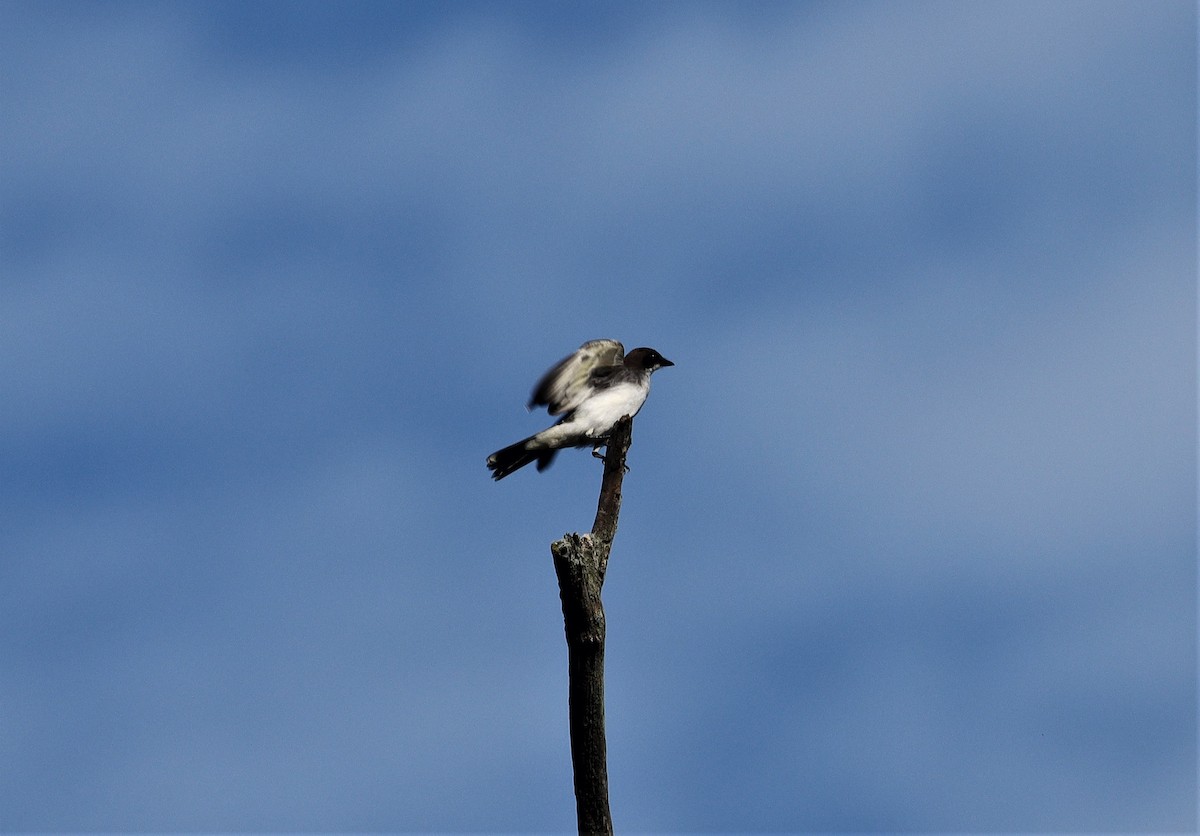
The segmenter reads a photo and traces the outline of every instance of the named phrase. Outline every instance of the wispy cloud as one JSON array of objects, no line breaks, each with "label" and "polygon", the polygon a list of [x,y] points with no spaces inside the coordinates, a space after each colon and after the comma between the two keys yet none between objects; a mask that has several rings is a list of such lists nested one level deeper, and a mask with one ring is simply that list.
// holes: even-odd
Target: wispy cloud
[{"label": "wispy cloud", "polygon": [[6,517],[0,619],[9,637],[0,685],[11,757],[0,768],[0,825],[28,829],[569,828],[561,637],[545,542],[589,521],[595,463],[583,455],[496,491],[482,467],[485,452],[534,428],[521,396],[546,365],[588,337],[654,344],[674,360],[639,421],[619,548],[609,580],[612,788],[623,820],[636,829],[1186,829],[1195,823],[1195,9],[1188,4],[915,3],[888,5],[640,8],[590,22],[541,7],[233,5],[6,6],[0,52],[6,122],[0,157],[0,438]]}]

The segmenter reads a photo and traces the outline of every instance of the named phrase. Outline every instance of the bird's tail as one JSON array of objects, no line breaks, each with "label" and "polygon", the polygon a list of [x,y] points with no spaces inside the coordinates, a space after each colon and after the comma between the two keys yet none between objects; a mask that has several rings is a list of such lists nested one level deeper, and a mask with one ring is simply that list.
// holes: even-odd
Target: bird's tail
[{"label": "bird's tail", "polygon": [[497,451],[488,457],[487,466],[492,472],[493,479],[497,481],[536,460],[538,471],[543,471],[550,465],[557,453],[556,449],[537,448],[531,449],[530,444],[538,437],[535,435]]}]

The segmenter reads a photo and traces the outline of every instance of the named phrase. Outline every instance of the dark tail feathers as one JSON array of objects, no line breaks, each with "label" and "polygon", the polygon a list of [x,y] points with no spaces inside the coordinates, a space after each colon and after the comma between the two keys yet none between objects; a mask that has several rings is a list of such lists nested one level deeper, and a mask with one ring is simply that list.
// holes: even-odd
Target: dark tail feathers
[{"label": "dark tail feathers", "polygon": [[557,449],[546,449],[530,450],[526,449],[526,445],[533,437],[528,438],[497,451],[489,456],[487,460],[487,466],[492,472],[493,479],[498,481],[532,462],[536,461],[538,472],[545,470],[552,462],[557,452]]}]

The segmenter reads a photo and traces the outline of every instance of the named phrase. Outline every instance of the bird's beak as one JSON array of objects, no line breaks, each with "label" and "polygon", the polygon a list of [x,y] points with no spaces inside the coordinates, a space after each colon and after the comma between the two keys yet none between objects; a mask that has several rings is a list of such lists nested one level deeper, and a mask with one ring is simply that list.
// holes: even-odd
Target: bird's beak
[{"label": "bird's beak", "polygon": [[674,366],[675,364],[665,358],[661,358],[661,362],[660,366],[663,367]]}]

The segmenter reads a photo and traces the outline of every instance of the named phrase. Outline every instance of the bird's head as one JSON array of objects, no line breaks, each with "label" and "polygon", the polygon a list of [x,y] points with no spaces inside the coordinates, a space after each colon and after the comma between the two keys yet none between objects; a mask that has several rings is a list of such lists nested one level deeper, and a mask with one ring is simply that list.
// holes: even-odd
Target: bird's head
[{"label": "bird's head", "polygon": [[652,372],[663,367],[673,366],[674,363],[666,359],[654,349],[645,347],[640,347],[632,350],[624,358],[624,365],[628,368],[648,371]]}]

